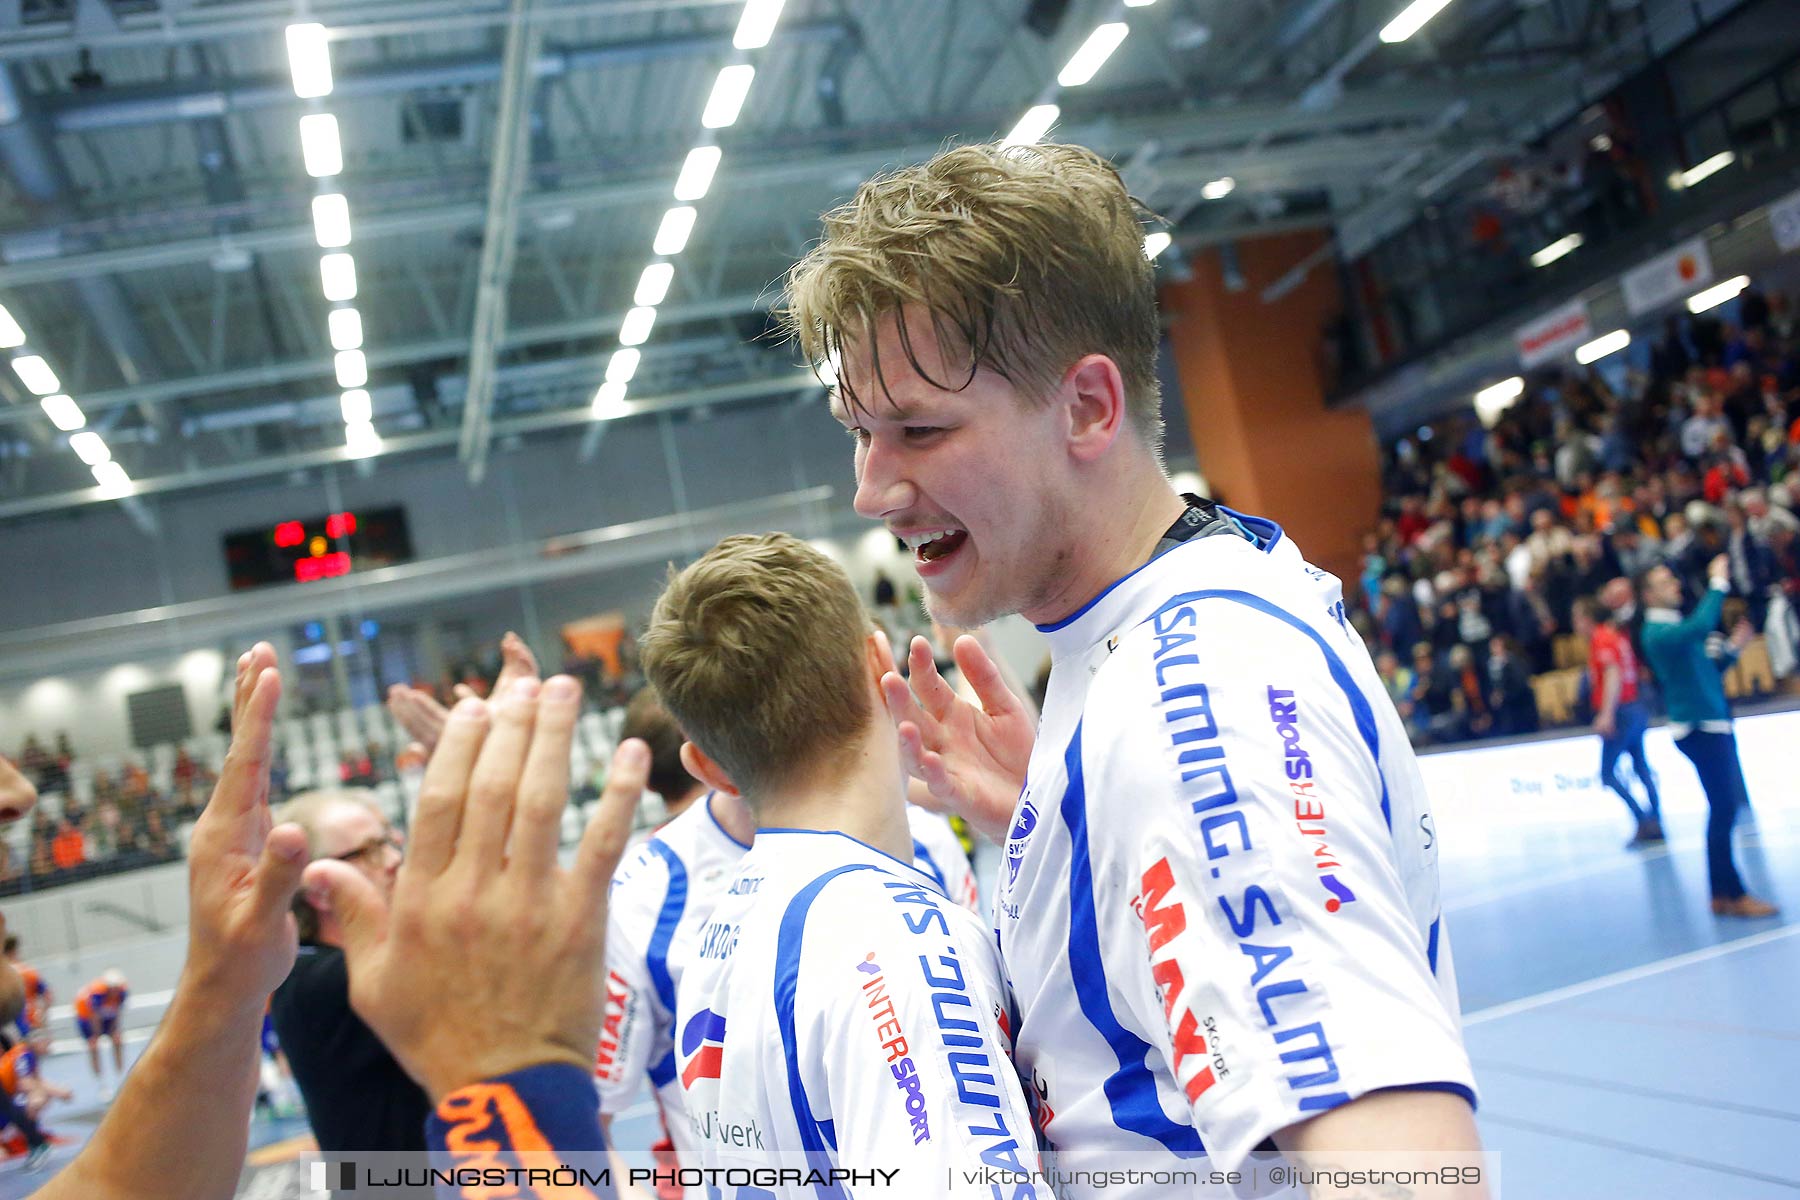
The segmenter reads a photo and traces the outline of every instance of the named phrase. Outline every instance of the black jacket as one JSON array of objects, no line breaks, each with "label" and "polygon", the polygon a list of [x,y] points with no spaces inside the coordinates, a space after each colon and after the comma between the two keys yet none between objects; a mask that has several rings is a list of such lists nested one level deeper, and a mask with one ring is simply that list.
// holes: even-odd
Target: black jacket
[{"label": "black jacket", "polygon": [[335,947],[303,944],[290,974],[271,996],[271,1017],[281,1048],[287,1057],[306,1106],[311,1127],[321,1150],[328,1152],[381,1151],[426,1151],[424,1126],[431,1109],[428,1098],[349,1005],[347,969],[342,951]]}]

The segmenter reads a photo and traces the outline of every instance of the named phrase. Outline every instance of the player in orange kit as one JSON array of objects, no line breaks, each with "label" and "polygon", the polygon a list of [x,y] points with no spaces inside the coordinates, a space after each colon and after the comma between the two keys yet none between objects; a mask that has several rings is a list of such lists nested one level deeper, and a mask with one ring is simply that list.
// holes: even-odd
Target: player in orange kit
[{"label": "player in orange kit", "polygon": [[[127,981],[122,973],[114,967],[83,988],[75,997],[74,1008],[78,1030],[87,1044],[91,1064],[97,1083],[103,1079],[100,1063],[99,1040],[103,1034],[111,1038],[116,1075],[121,1078],[124,1072],[121,1030],[119,1020],[128,995]],[[111,1099],[113,1089],[102,1087],[102,1099]]]}]

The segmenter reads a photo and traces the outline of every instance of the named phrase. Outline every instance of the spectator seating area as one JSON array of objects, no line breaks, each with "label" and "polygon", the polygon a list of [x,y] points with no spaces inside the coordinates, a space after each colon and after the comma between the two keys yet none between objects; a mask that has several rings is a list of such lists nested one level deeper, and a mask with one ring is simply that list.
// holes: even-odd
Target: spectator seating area
[{"label": "spectator seating area", "polygon": [[1795,684],[1800,637],[1800,328],[1791,299],[1751,287],[1724,309],[1668,321],[1645,359],[1627,367],[1622,356],[1582,369],[1533,372],[1510,407],[1433,423],[1390,446],[1384,469],[1385,512],[1366,540],[1359,579],[1347,582],[1353,620],[1375,652],[1380,672],[1418,744],[1520,734],[1589,720],[1586,642],[1575,633],[1573,610],[1580,597],[1614,595],[1628,629],[1643,620],[1634,585],[1646,571],[1666,564],[1697,600],[1712,559],[1727,557],[1732,587],[1721,630],[1746,622],[1755,635],[1726,676],[1727,693],[1738,699],[1787,690]]},{"label": "spectator seating area", "polygon": [[[0,830],[0,895],[15,895],[176,859],[183,855],[194,819],[204,805],[223,763],[228,741],[224,734],[209,733],[127,754],[86,755],[71,750],[67,737],[59,738],[58,753],[48,754],[32,739],[17,761],[40,790],[40,803],[32,818]],[[278,720],[276,760],[271,771],[272,803],[318,787],[367,787],[390,820],[403,827],[419,774],[397,769],[394,756],[409,740],[384,708],[337,710]],[[565,819],[565,842],[577,838],[589,804],[595,797],[624,719],[623,707],[583,713],[571,757],[572,803]],[[660,807],[651,804],[639,818],[654,823],[660,819]]]}]

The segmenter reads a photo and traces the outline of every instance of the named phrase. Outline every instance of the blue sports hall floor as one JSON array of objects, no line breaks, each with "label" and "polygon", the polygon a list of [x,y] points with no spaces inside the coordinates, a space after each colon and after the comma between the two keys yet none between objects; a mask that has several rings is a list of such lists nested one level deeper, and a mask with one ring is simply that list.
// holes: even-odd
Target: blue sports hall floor
[{"label": "blue sports hall floor", "polygon": [[[1703,845],[1705,810],[1691,771],[1660,729],[1651,734],[1650,758],[1663,787],[1667,846],[1651,851],[1627,850],[1627,812],[1594,778],[1598,744],[1591,738],[1568,738],[1423,756],[1441,842],[1443,891],[1469,1044],[1483,1098],[1480,1121],[1487,1147],[1500,1153],[1504,1195],[1525,1200],[1772,1198],[1800,1194],[1800,919],[1800,711],[1745,718],[1738,725],[1754,808],[1735,835],[1740,865],[1751,890],[1784,906],[1783,916],[1757,921],[1720,919],[1709,913]],[[46,1068],[53,1078],[76,1089],[76,1100],[53,1111],[46,1124],[69,1141],[52,1160],[64,1163],[103,1115],[83,1055],[60,1054]],[[305,1130],[302,1121],[257,1121],[252,1124],[251,1144],[278,1160]],[[656,1119],[644,1102],[614,1125],[621,1145],[647,1144]],[[27,1176],[15,1160],[0,1164],[0,1200],[29,1195],[48,1175]],[[239,1194],[285,1195],[261,1177]]]}]

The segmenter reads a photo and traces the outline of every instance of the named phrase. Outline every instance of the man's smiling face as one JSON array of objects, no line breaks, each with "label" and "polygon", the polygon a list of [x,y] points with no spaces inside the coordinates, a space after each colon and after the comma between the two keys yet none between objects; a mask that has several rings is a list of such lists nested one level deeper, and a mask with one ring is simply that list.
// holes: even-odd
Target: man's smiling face
[{"label": "man's smiling face", "polygon": [[856,439],[856,511],[881,522],[910,546],[932,617],[946,624],[969,629],[1015,611],[1029,616],[1053,603],[1069,552],[1063,509],[1068,461],[1061,435],[1068,418],[1056,403],[1034,403],[1008,380],[985,366],[970,376],[967,364],[945,356],[924,313],[908,310],[908,338],[902,339],[897,316],[880,321],[874,347],[848,345],[840,373],[857,403],[835,393],[831,411]]}]

